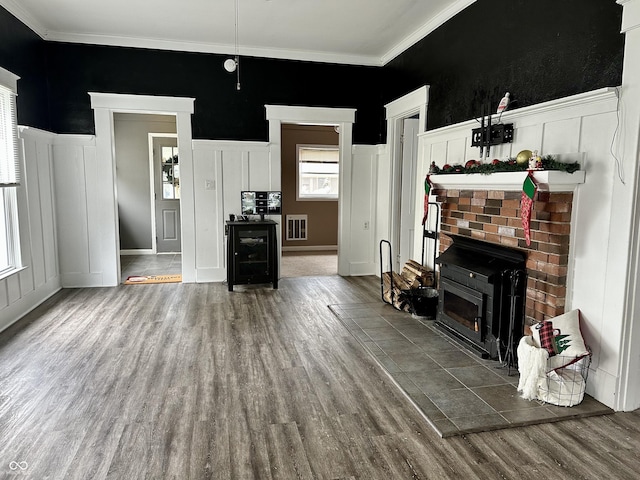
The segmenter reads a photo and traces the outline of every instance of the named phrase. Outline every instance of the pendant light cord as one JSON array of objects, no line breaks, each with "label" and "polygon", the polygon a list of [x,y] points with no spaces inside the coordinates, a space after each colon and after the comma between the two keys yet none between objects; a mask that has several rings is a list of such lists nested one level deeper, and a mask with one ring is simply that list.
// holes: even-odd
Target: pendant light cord
[{"label": "pendant light cord", "polygon": [[236,86],[237,90],[240,90],[240,77],[239,54],[239,42],[238,38],[239,22],[239,0],[235,0],[235,60],[236,64],[237,84]]}]

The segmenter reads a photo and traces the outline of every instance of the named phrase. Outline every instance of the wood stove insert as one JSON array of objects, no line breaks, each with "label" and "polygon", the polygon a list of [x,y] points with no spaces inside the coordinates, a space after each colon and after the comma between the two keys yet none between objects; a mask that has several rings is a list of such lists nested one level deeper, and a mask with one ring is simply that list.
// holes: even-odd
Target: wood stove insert
[{"label": "wood stove insert", "polygon": [[468,346],[482,357],[515,363],[515,344],[522,335],[524,327],[524,308],[526,285],[526,253],[521,251],[464,237],[452,235],[453,244],[437,258],[436,262],[440,267],[439,300],[436,324]]}]

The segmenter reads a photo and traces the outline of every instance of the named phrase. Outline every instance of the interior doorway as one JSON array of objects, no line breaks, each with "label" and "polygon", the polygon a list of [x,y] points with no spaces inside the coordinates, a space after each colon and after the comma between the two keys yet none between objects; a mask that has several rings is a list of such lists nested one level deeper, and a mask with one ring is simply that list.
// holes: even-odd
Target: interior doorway
[{"label": "interior doorway", "polygon": [[400,228],[395,230],[396,237],[393,242],[399,246],[395,271],[401,271],[402,266],[410,259],[420,261],[421,259],[414,258],[414,239],[416,231],[416,200],[417,155],[419,120],[417,115],[403,120],[403,132],[400,143],[402,148],[400,174],[398,191],[400,199],[397,204],[400,209],[398,213]]},{"label": "interior doorway", "polygon": [[[193,216],[184,216],[184,209],[192,210],[194,193],[191,187],[193,176],[193,161],[191,117],[194,111],[194,98],[187,98],[101,93],[90,92],[91,104],[94,114],[97,175],[101,179],[99,196],[103,214],[100,219],[100,230],[102,238],[98,261],[101,266],[101,285],[106,286],[116,286],[121,282],[120,241],[120,224],[118,204],[119,196],[117,181],[114,134],[114,115],[120,113],[168,115],[175,117],[175,131],[177,135],[182,179],[180,208],[181,212],[181,257],[183,282],[190,283],[196,281],[195,255],[195,220]],[[145,167],[147,183],[149,185],[149,170]]]},{"label": "interior doorway", "polygon": [[[351,233],[351,220],[352,146],[352,129],[355,118],[355,109],[293,106],[266,105],[266,116],[269,123],[269,135],[270,155],[274,164],[282,165],[282,124],[309,125],[329,125],[337,128],[339,132],[339,188],[338,211],[338,246],[348,246]],[[350,261],[348,248],[338,248],[338,274],[345,276],[350,275]]]},{"label": "interior doorway", "polygon": [[392,260],[394,270],[399,271],[409,257],[421,262],[421,258],[415,258],[421,248],[416,243],[420,221],[416,209],[418,202],[418,186],[421,182],[418,157],[418,135],[426,130],[426,116],[428,101],[428,87],[424,86],[386,105],[387,129],[387,143],[390,153],[390,211],[389,232],[386,238],[390,239],[395,256]]},{"label": "interior doorway", "polygon": [[335,126],[282,124],[281,168],[282,218],[281,232],[282,240],[281,273],[282,277],[337,275],[338,225],[339,179],[339,134]]}]

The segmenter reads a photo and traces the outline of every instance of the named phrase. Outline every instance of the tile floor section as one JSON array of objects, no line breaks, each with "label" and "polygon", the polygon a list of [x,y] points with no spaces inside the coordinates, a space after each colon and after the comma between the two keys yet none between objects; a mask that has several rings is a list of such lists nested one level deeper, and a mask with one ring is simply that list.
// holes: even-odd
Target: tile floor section
[{"label": "tile floor section", "polygon": [[422,412],[436,431],[443,437],[561,420],[585,416],[612,413],[612,410],[586,394],[581,404],[568,408],[521,399],[517,391],[519,377],[517,370],[511,369],[511,374],[496,361],[486,360],[467,350],[439,330],[432,320],[418,319],[407,313],[399,311],[381,301],[375,304],[360,304],[330,305],[329,307],[350,331],[371,354]]},{"label": "tile floor section", "polygon": [[139,255],[123,255],[120,257],[121,265],[121,282],[123,282],[130,276],[161,275],[178,274],[182,273],[181,253],[176,254]]}]

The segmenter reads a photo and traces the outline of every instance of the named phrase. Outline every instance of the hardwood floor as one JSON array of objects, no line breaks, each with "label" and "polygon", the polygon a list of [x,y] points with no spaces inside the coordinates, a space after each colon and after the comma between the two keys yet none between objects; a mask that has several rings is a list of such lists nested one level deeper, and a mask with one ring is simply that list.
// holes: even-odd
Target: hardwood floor
[{"label": "hardwood floor", "polygon": [[379,280],[369,277],[334,277],[281,279],[280,288],[240,287],[230,294],[223,284],[164,284],[64,290],[0,335],[0,478],[46,479],[368,479],[432,479],[637,478],[640,443],[640,413],[625,413],[441,439],[330,311],[326,305],[371,302],[379,296]]}]

